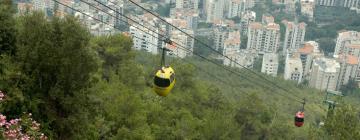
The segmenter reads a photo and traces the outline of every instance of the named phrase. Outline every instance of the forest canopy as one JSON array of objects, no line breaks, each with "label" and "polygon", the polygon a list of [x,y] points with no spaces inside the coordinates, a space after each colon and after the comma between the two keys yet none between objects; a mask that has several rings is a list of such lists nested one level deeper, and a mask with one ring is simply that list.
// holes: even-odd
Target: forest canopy
[{"label": "forest canopy", "polygon": [[[62,18],[53,17],[49,19],[37,12],[16,17],[6,4],[0,4],[0,66],[0,90],[5,92],[7,96],[5,102],[1,103],[0,112],[11,118],[18,118],[25,112],[32,113],[32,117],[41,124],[41,131],[51,139],[327,139],[331,137],[335,139],[360,139],[360,124],[359,111],[355,108],[347,105],[341,106],[325,118],[326,108],[318,102],[308,103],[309,115],[303,128],[296,128],[293,123],[294,113],[300,108],[300,104],[295,103],[274,93],[285,93],[278,89],[252,83],[228,73],[195,57],[185,59],[197,65],[193,66],[181,59],[172,58],[169,63],[175,68],[177,81],[175,88],[167,98],[158,97],[148,85],[152,80],[153,74],[159,62],[159,57],[139,51],[132,50],[132,39],[127,36],[119,34],[108,36],[92,36],[86,28],[76,18],[69,16]],[[295,92],[287,93],[289,97],[297,94],[319,100],[323,97],[319,91],[303,87],[299,87],[292,83],[274,77],[272,81]],[[214,79],[195,66],[202,67],[225,81],[232,82],[231,86]],[[249,72],[241,71],[244,76],[256,80]],[[318,121],[325,121],[325,126],[318,126]]]}]

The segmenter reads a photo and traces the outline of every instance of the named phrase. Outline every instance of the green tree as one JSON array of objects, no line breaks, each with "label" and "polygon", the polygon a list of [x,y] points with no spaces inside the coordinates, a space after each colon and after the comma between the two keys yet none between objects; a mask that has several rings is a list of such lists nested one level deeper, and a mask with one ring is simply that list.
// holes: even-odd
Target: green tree
[{"label": "green tree", "polygon": [[319,44],[321,50],[327,55],[331,55],[331,52],[332,54],[335,50],[335,48],[336,42],[333,40],[335,39],[329,38],[319,38],[321,39],[317,40]]},{"label": "green tree", "polygon": [[18,39],[17,46],[18,51],[16,59],[18,63],[21,76],[17,85],[23,94],[24,100],[21,107],[14,103],[15,106],[9,107],[7,111],[21,110],[33,112],[35,118],[41,118],[47,129],[54,133],[49,135],[55,138],[62,139],[75,135],[74,131],[72,116],[84,110],[78,105],[86,101],[86,96],[83,92],[86,88],[90,86],[92,82],[92,75],[97,69],[97,62],[93,54],[90,50],[89,45],[90,34],[80,23],[78,20],[72,17],[67,17],[63,19],[54,18],[49,21],[42,14],[36,13],[24,16],[20,20]]},{"label": "green tree", "polygon": [[349,79],[348,83],[345,85],[341,87],[341,90],[346,94],[353,94],[355,90],[359,88],[359,86],[358,82],[355,81],[355,79]]},{"label": "green tree", "polygon": [[1,0],[0,3],[0,56],[1,58],[1,54],[7,53],[8,54],[14,55],[15,53],[16,32],[15,25],[15,20],[13,17],[14,9],[11,0]]},{"label": "green tree", "polygon": [[331,138],[336,139],[360,139],[360,118],[359,113],[355,108],[348,105],[338,107],[330,117],[329,115],[325,122],[325,130],[327,134],[331,136]]}]

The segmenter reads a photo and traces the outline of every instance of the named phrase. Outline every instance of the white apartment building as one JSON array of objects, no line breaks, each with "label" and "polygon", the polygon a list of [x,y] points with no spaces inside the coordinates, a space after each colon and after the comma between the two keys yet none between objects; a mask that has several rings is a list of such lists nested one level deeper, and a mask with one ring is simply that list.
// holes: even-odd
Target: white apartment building
[{"label": "white apartment building", "polygon": [[304,46],[298,49],[298,53],[300,56],[300,57],[302,64],[303,71],[303,75],[302,79],[305,80],[303,79],[309,80],[310,76],[311,64],[312,66],[313,59],[321,57],[325,56],[324,55],[324,54],[320,52],[318,43],[314,41],[309,41],[305,43]]},{"label": "white apartment building", "polygon": [[240,51],[240,43],[241,45],[240,36],[240,32],[238,31],[233,31],[228,33],[228,37],[226,38],[224,42],[223,55],[227,55],[236,53]]},{"label": "white apartment building", "polygon": [[243,35],[247,35],[248,31],[249,24],[255,22],[256,18],[256,13],[253,11],[246,11],[242,14],[240,23],[241,33]]},{"label": "white apartment building", "polygon": [[274,23],[269,23],[266,25],[261,24],[257,22],[254,22],[249,25],[248,32],[248,36],[247,34],[248,39],[247,46],[247,50],[257,52],[258,54],[271,53],[276,53],[279,47],[280,33],[280,27],[278,24]]},{"label": "white apartment building", "polygon": [[276,77],[278,72],[278,64],[279,66],[278,55],[275,53],[265,53],[263,57],[261,72],[272,76]]},{"label": "white apartment building", "polygon": [[351,45],[354,44],[360,44],[360,43],[357,42],[360,42],[360,33],[355,31],[347,31],[339,33],[337,38],[336,43],[334,55],[338,55],[344,53],[349,53],[349,48],[354,47],[352,48],[356,48],[357,45]]},{"label": "white apartment building", "polygon": [[46,10],[45,0],[33,0],[31,1],[33,6],[33,10],[40,11],[44,12],[45,14]]},{"label": "white apartment building", "polygon": [[286,80],[291,80],[295,81],[299,84],[302,80],[303,69],[302,68],[302,63],[299,55],[297,54],[291,55],[289,54],[288,53],[285,61],[285,65],[284,78]]},{"label": "white apartment building", "polygon": [[347,42],[345,43],[344,52],[343,54],[348,55],[352,55],[358,57],[360,57],[360,41],[355,41],[357,42],[350,42],[352,43]]},{"label": "white apartment building", "polygon": [[295,22],[290,22],[285,20],[281,22],[285,25],[286,29],[284,43],[283,49],[284,55],[289,49],[289,52],[295,52],[304,42],[305,35],[306,29],[306,25],[304,22],[297,24],[293,23]]},{"label": "white apartment building", "polygon": [[[172,51],[168,52],[168,55],[176,57],[184,58],[192,55],[192,53],[194,45],[194,39],[177,30],[173,30],[170,35],[171,36],[170,39],[175,42],[177,43],[173,45],[167,45],[167,48],[170,50]],[[189,34],[193,36],[193,34],[192,30],[183,30],[185,31]]]},{"label": "white apartment building", "polygon": [[224,10],[225,6],[224,4],[224,0],[209,0],[207,1],[206,2],[207,5],[206,9],[207,7],[206,13],[207,17],[206,22],[210,23],[215,21],[218,20],[222,20],[224,15]]},{"label": "white apartment building", "polygon": [[192,29],[197,29],[197,28],[199,21],[199,14],[198,10],[181,9],[171,9],[170,14],[170,18],[173,19],[181,19],[186,21],[187,23],[187,28]]},{"label": "white apartment building", "polygon": [[[241,45],[240,37],[240,33],[239,31],[229,32],[229,36],[224,42],[224,47],[222,52],[224,56],[230,57],[228,58],[223,58],[224,60],[224,65],[231,66],[233,67],[237,65],[236,64],[238,58],[238,54],[240,50],[240,43]],[[230,61],[232,60],[236,62],[234,62]],[[231,60],[228,59],[230,58]]]},{"label": "white apartment building", "polygon": [[243,11],[242,6],[241,0],[229,0],[229,5],[228,3],[229,7],[227,13],[227,18],[232,18],[238,16],[240,16],[242,11]]},{"label": "white apartment building", "polygon": [[302,0],[300,1],[301,7],[301,13],[306,16],[308,17],[309,21],[313,21],[314,15],[315,4],[315,0]]},{"label": "white apartment building", "polygon": [[347,84],[351,79],[355,80],[356,79],[358,75],[357,76],[359,69],[359,57],[358,57],[351,55],[340,55],[336,57],[336,58],[340,64],[341,68],[339,74],[339,79],[337,85],[337,89],[338,89],[342,88],[340,87]]},{"label": "white apartment building", "polygon": [[337,2],[336,1],[338,0],[316,0],[316,4],[322,6],[336,6]]},{"label": "white apartment building", "polygon": [[[132,37],[133,41],[133,46],[135,50],[144,50],[153,54],[158,54],[158,45],[159,37],[157,33],[158,33],[158,29],[157,28],[155,33],[151,31],[150,31],[142,26],[139,26],[133,25],[131,26],[130,27],[130,34],[135,37]],[[135,28],[135,26],[139,28],[139,29]],[[140,28],[142,30],[139,30]]]},{"label": "white apartment building", "polygon": [[309,84],[312,87],[321,90],[337,90],[337,84],[339,76],[340,68],[340,64],[334,59],[333,59],[321,57],[313,60],[313,62],[310,79]]},{"label": "white apartment building", "polygon": [[316,0],[316,4],[322,6],[337,6],[350,8],[354,8],[358,7],[359,3],[359,0]]},{"label": "white apartment building", "polygon": [[225,27],[219,26],[215,28],[214,29],[214,49],[220,52],[222,52],[224,47],[224,43],[225,41],[229,36],[229,32],[227,28]]},{"label": "white apartment building", "polygon": [[226,6],[227,14],[227,18],[232,18],[237,16],[241,17],[243,13],[250,9],[250,8],[254,7],[254,1],[252,0],[228,0],[227,4],[228,6],[227,8]]},{"label": "white apartment building", "polygon": [[246,68],[253,68],[254,60],[255,62],[255,57],[253,56],[257,55],[246,50],[241,49],[236,53],[226,55],[233,61],[229,61],[231,60],[225,58],[223,62],[224,65],[232,67],[241,68],[245,67]]}]

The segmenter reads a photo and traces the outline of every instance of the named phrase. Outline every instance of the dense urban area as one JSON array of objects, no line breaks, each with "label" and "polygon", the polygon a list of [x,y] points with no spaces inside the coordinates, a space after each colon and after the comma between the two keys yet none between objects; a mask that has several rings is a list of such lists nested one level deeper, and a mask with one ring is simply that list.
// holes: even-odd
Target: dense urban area
[{"label": "dense urban area", "polygon": [[[75,139],[220,139],[314,139],[355,140],[360,138],[360,0],[0,0],[0,139],[18,140]],[[176,74],[176,84],[167,97],[158,96],[156,88],[157,68],[164,72],[164,63],[171,66]],[[175,82],[174,77],[170,77],[171,83]]]}]

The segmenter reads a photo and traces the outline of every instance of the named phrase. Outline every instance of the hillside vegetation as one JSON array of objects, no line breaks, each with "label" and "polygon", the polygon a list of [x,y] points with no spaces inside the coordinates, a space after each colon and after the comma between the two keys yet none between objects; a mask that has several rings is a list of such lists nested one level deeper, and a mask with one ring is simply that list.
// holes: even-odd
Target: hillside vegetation
[{"label": "hillside vegetation", "polygon": [[[11,12],[4,6],[0,4],[0,39],[1,43],[0,72],[0,89],[6,93],[6,100],[0,107],[0,112],[11,118],[19,117],[23,112],[31,112],[34,119],[41,123],[41,130],[52,139],[186,139],[333,139],[360,139],[360,126],[359,113],[355,108],[347,105],[339,106],[326,120],[325,115],[326,107],[321,104],[323,93],[276,78],[266,77],[292,93],[286,92],[245,71],[240,71],[243,77],[236,76],[225,71],[196,57],[185,59],[171,59],[167,61],[175,68],[177,81],[173,91],[165,98],[156,96],[149,86],[152,81],[154,70],[158,67],[159,57],[142,52],[133,52],[131,38],[121,35],[93,37],[79,21],[72,17],[46,19],[43,15],[36,13],[23,16],[14,19]],[[304,127],[297,128],[293,125],[294,113],[300,109],[301,104],[287,98],[296,99],[295,96],[306,97],[309,101],[306,107],[307,119]],[[325,121],[325,126],[321,127],[316,126],[319,121]]]}]

